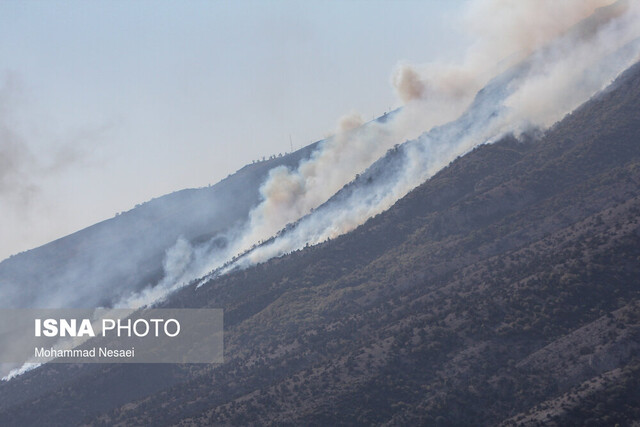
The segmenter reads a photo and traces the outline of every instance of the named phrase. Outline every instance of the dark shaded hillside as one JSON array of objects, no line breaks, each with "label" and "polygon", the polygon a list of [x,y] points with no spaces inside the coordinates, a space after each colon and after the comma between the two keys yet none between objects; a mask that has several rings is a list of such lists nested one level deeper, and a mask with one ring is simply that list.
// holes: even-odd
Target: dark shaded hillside
[{"label": "dark shaded hillside", "polygon": [[274,424],[295,425],[380,424],[403,425],[627,425],[640,421],[638,386],[640,379],[640,116],[640,65],[635,65],[611,87],[538,138],[519,142],[512,138],[481,147],[459,159],[383,213],[346,236],[209,282],[200,288],[183,288],[167,304],[176,307],[222,307],[225,311],[225,363],[220,366],[46,366],[0,386],[0,420],[9,425],[48,423],[148,425]]}]

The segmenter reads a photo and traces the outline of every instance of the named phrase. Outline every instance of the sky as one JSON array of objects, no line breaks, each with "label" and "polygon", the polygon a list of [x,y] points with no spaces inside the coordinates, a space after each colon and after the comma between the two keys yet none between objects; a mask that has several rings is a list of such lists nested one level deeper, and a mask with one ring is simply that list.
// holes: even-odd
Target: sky
[{"label": "sky", "polygon": [[255,159],[289,151],[291,139],[295,150],[332,133],[340,117],[355,110],[368,120],[400,105],[389,80],[398,64],[454,60],[462,56],[470,41],[464,32],[459,17],[465,0],[333,1],[11,1],[0,1],[0,259],[45,243],[116,215],[152,198],[185,188],[200,187],[215,183]]}]

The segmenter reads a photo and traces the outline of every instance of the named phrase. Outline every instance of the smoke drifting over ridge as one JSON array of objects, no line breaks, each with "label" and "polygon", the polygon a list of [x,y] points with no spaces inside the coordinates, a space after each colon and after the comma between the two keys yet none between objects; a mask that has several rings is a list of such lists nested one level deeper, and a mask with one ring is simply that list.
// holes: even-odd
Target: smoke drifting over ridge
[{"label": "smoke drifting over ridge", "polygon": [[[146,304],[187,282],[225,265],[223,272],[235,267],[244,267],[351,231],[372,216],[387,209],[400,198],[453,160],[479,144],[490,142],[507,133],[519,133],[533,127],[546,128],[608,85],[616,76],[636,60],[640,51],[637,40],[640,35],[638,3],[622,1],[597,12],[598,7],[610,5],[613,1],[520,1],[479,0],[471,3],[465,22],[479,39],[460,64],[430,64],[418,67],[401,64],[391,79],[405,106],[384,120],[370,122],[356,128],[350,125],[338,129],[333,137],[324,141],[308,160],[302,161],[296,169],[274,168],[261,188],[262,202],[254,208],[246,225],[227,234],[229,244],[225,249],[204,245],[192,247],[181,242],[166,255],[189,261],[184,263],[165,262],[165,282],[121,304]],[[296,227],[288,227],[275,238],[270,239],[287,225],[297,221]],[[166,266],[180,265],[178,275]],[[250,250],[231,264],[231,258]],[[362,177],[343,189],[359,173]],[[359,123],[351,118],[344,123]],[[268,243],[253,247],[268,238]]]},{"label": "smoke drifting over ridge", "polygon": [[[561,19],[551,12],[558,2],[544,2],[547,11],[540,9],[538,2],[518,2],[508,14],[489,14],[514,23],[515,38],[503,33],[501,38],[519,41],[491,50],[485,41],[479,44],[482,51],[471,51],[466,60],[466,66],[448,67],[438,64],[426,67],[428,78],[422,80],[415,69],[403,65],[394,77],[399,96],[409,103],[383,128],[409,128],[417,125],[406,121],[415,120],[427,130],[440,122],[423,123],[413,110],[422,111],[434,104],[465,105],[487,77],[491,67],[477,68],[480,63],[497,63],[505,53],[513,58],[507,61],[522,64],[515,77],[497,87],[492,99],[484,100],[471,108],[477,122],[469,124],[467,116],[443,134],[427,134],[403,148],[404,164],[390,181],[378,186],[376,190],[368,189],[369,195],[354,191],[353,196],[306,218],[292,231],[253,251],[240,264],[249,265],[348,232],[374,215],[387,209],[397,200],[458,156],[477,145],[489,141],[509,132],[518,133],[530,127],[548,127],[605,86],[632,63],[637,46],[621,49],[640,35],[635,29],[638,22],[637,6],[624,2],[598,14],[582,28],[566,33],[569,27],[594,12],[595,8],[612,2],[574,2],[562,3]],[[472,4],[472,9],[485,11],[504,6],[504,1],[481,1]],[[546,19],[522,20],[535,8],[535,15]],[[455,128],[467,128],[471,124],[471,131],[459,132]],[[529,59],[517,62],[516,58],[527,54]],[[494,20],[489,27],[502,27]]]},{"label": "smoke drifting over ridge", "polygon": [[[490,143],[506,133],[519,133],[535,127],[546,128],[608,85],[619,73],[638,60],[640,52],[640,10],[637,2],[621,2],[592,14],[599,7],[612,1],[525,1],[513,2],[478,0],[470,4],[468,20],[477,20],[481,28],[469,27],[481,37],[460,64],[401,65],[392,78],[399,97],[405,101],[404,107],[381,120],[363,124],[356,114],[342,120],[333,137],[324,141],[311,156],[294,167],[272,169],[260,190],[262,200],[251,212],[247,222],[203,244],[193,244],[182,237],[165,253],[164,278],[140,292],[126,295],[116,305],[120,307],[137,307],[155,302],[187,283],[207,275],[214,270],[219,274],[235,268],[243,268],[348,232],[389,207],[453,160],[479,144]],[[586,17],[591,17],[573,29],[572,25]],[[215,240],[225,238],[226,246],[217,244]]]},{"label": "smoke drifting over ridge", "polygon": [[598,8],[613,4],[614,0],[569,0],[565,1],[543,0],[538,1],[526,0],[521,1],[503,0],[476,0],[469,3],[466,13],[460,18],[460,23],[475,41],[469,49],[461,63],[432,63],[420,65],[400,64],[393,73],[391,81],[400,99],[406,103],[415,100],[424,100],[435,96],[441,99],[465,96],[472,96],[492,78],[501,72],[523,60],[537,49],[561,35],[572,26],[591,15]]}]

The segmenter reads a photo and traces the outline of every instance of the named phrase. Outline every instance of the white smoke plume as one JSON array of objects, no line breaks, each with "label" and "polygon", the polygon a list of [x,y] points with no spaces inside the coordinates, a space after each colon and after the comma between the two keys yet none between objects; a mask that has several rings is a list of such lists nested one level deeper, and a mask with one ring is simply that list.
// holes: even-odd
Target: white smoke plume
[{"label": "white smoke plume", "polygon": [[[479,14],[479,22],[487,23],[487,29],[506,28],[509,34],[490,34],[489,41],[494,44],[480,43],[481,50],[471,52],[463,66],[453,67],[434,65],[425,67],[422,77],[416,69],[403,65],[396,71],[393,80],[400,97],[410,106],[438,102],[456,102],[466,97],[487,79],[487,66],[477,66],[491,57],[496,64],[505,55],[516,63],[514,58],[527,57],[515,78],[504,83],[505,98],[495,95],[488,105],[475,105],[476,123],[470,123],[464,118],[443,136],[425,134],[414,143],[403,146],[404,161],[399,173],[387,181],[362,191],[354,191],[351,196],[304,218],[294,230],[251,252],[236,265],[247,266],[349,232],[372,216],[385,210],[413,188],[423,182],[455,158],[479,144],[489,142],[508,132],[518,133],[531,127],[547,128],[609,84],[621,72],[635,61],[639,52],[637,40],[640,35],[638,5],[622,2],[599,12],[581,27],[568,32],[570,26],[593,13],[597,7],[613,3],[600,1],[538,2],[509,2],[492,0],[473,3],[472,10]],[[455,127],[470,129],[462,132]],[[624,47],[636,40],[635,45]]]},{"label": "white smoke plume", "polygon": [[571,27],[591,15],[598,9],[613,4],[615,0],[500,0],[476,0],[469,3],[469,7],[463,19],[463,25],[476,37],[477,43],[470,51],[468,62],[476,63],[489,59],[501,60],[516,54],[520,56],[517,60],[521,60],[542,46],[562,35]]},{"label": "white smoke plume", "polygon": [[364,170],[383,155],[389,145],[394,143],[400,136],[396,135],[393,128],[374,121],[364,125],[361,117],[356,112],[340,119],[335,136],[324,141],[321,147],[311,155],[310,159],[304,161],[294,170],[290,170],[283,166],[273,169],[260,190],[263,200],[250,214],[249,232],[244,235],[236,250],[241,251],[248,249],[255,242],[269,238],[289,223],[296,221],[326,201],[358,173]]},{"label": "white smoke plume", "polygon": [[[229,245],[222,249],[208,245],[190,248],[189,265],[179,264],[179,278],[167,268],[164,282],[137,297],[138,304],[152,302],[154,298],[225,265],[225,271],[238,266],[243,267],[344,234],[390,206],[453,160],[479,144],[490,142],[507,133],[517,133],[532,127],[548,127],[605,87],[621,72],[637,60],[639,52],[640,23],[637,3],[622,1],[603,9],[596,8],[611,5],[614,1],[572,0],[561,2],[549,0],[477,0],[470,3],[465,25],[478,39],[460,64],[399,65],[392,77],[392,82],[405,107],[382,120],[361,125],[361,119],[353,115],[343,119],[334,136],[323,142],[308,160],[302,161],[295,170],[281,167],[272,170],[261,188],[262,202],[251,212],[248,224],[228,235]],[[403,144],[395,152],[396,161],[370,166],[397,144]],[[342,193],[336,194],[360,173],[376,179],[365,186],[357,181]],[[278,233],[289,224],[297,221],[296,225]],[[248,250],[247,254],[237,259],[232,258]],[[255,246],[268,239],[268,243]]]},{"label": "white smoke plume", "polygon": [[[612,1],[580,0],[553,1],[549,0],[476,0],[471,2],[464,24],[479,38],[460,64],[399,65],[391,79],[404,107],[381,120],[366,123],[355,113],[341,119],[333,137],[324,141],[311,156],[292,169],[281,167],[273,169],[260,189],[262,200],[252,211],[246,224],[226,233],[227,246],[212,241],[194,246],[182,237],[166,252],[163,279],[140,292],[125,297],[115,306],[134,308],[158,302],[180,287],[200,278],[201,285],[214,269],[217,275],[238,267],[242,268],[344,234],[392,206],[395,202],[455,159],[479,144],[492,142],[506,133],[517,133],[533,127],[547,128],[605,87],[620,73],[640,58],[640,7],[637,2],[622,1],[596,12],[597,7],[610,5]],[[571,27],[590,16],[577,27]]]},{"label": "white smoke plume", "polygon": [[[0,379],[2,381],[8,381],[19,376],[36,368],[42,365],[39,363],[25,363],[16,368],[9,369],[7,373]],[[5,371],[0,366],[0,373]]]},{"label": "white smoke plume", "polygon": [[504,103],[510,109],[505,121],[526,120],[537,127],[547,128],[567,113],[573,110],[611,82],[618,74],[638,58],[632,52],[638,49],[630,46],[629,51],[617,52],[640,36],[638,25],[639,10],[638,3],[622,2],[608,9],[614,19],[606,19],[608,15],[603,12],[593,17],[592,25],[597,26],[596,31],[571,33],[550,49],[551,60],[534,61],[526,79]]},{"label": "white smoke plume", "polygon": [[[497,74],[518,63],[538,49],[566,32],[569,28],[593,14],[596,9],[612,4],[615,0],[520,0],[476,0],[470,2],[466,11],[459,24],[467,31],[474,42],[461,63],[432,63],[415,66],[405,63],[399,64],[392,76],[392,83],[400,99],[406,103],[417,100],[428,100],[435,96],[439,101],[464,96],[472,96]],[[625,7],[621,5],[618,14]]]}]

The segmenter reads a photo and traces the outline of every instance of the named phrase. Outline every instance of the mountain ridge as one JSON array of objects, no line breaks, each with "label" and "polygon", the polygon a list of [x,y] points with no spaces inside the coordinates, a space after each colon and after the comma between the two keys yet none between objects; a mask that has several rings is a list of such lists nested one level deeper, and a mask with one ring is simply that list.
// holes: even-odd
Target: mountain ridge
[{"label": "mountain ridge", "polygon": [[[3,305],[9,307],[58,306],[62,307],[89,306],[110,306],[124,296],[162,278],[164,253],[181,237],[193,242],[205,240],[227,231],[248,216],[249,212],[260,201],[259,188],[271,169],[280,165],[294,167],[317,147],[317,141],[293,153],[245,166],[213,186],[196,189],[186,189],[153,199],[125,212],[34,249],[14,255],[0,262],[0,293]],[[59,289],[60,295],[54,294],[43,301],[37,298],[44,281],[49,289]],[[89,286],[94,293],[84,292],[79,296],[65,292],[66,288],[78,290],[80,286]],[[121,256],[123,251],[129,255],[125,260]],[[96,297],[101,290],[111,290]]]},{"label": "mountain ridge", "polygon": [[[538,420],[550,425],[629,424],[640,419],[634,393],[626,394],[638,380],[635,347],[640,326],[638,275],[640,271],[640,147],[637,137],[640,126],[640,64],[636,64],[604,91],[543,134],[520,141],[512,137],[478,148],[459,158],[385,211],[350,233],[312,247],[210,281],[196,289],[194,284],[178,291],[164,303],[164,307],[225,307],[225,363],[220,366],[164,367],[150,366],[45,366],[0,386],[0,418],[9,424],[48,421],[53,416],[62,423],[174,425],[201,424],[343,424],[534,425]],[[123,397],[121,388],[132,376],[156,384]],[[38,394],[29,396],[34,384],[46,385]],[[99,384],[101,396],[85,392]]]}]

